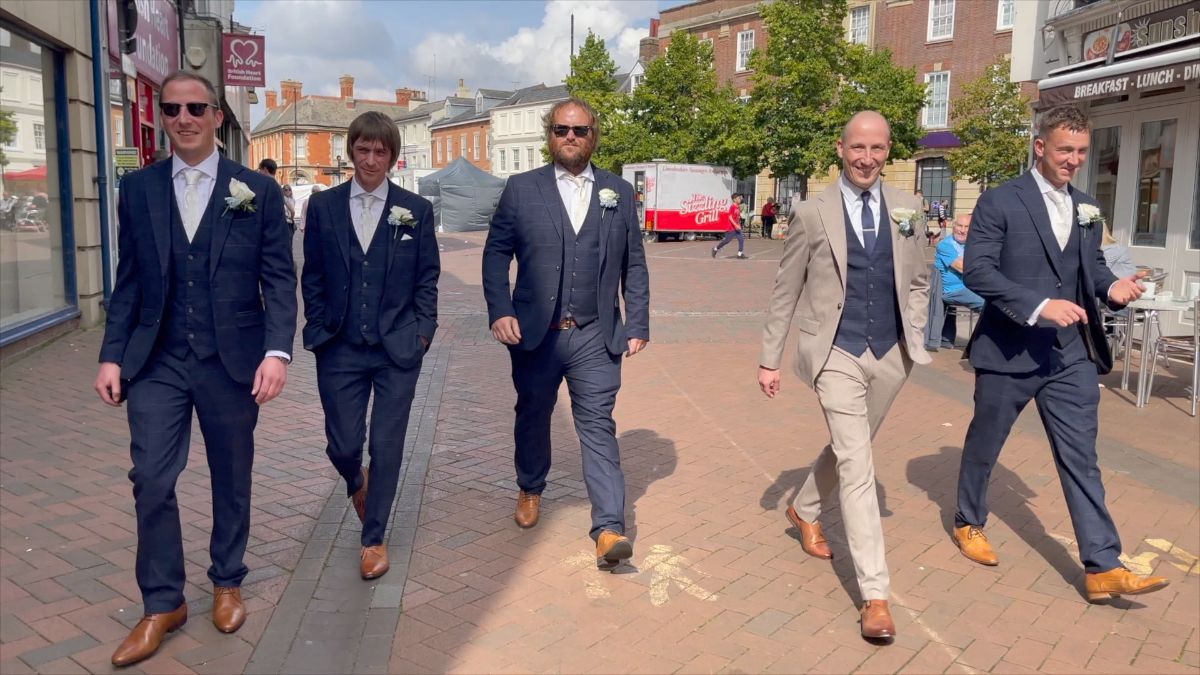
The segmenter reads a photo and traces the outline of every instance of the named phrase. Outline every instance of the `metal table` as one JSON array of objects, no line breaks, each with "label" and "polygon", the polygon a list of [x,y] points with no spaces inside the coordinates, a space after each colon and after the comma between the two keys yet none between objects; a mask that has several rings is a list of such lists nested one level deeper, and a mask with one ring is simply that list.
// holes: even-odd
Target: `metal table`
[{"label": "metal table", "polygon": [[[1128,376],[1133,329],[1133,311],[1144,311],[1136,396],[1136,407],[1140,408],[1146,405],[1149,394],[1145,389],[1149,373],[1147,366],[1148,357],[1152,347],[1151,337],[1152,325],[1158,326],[1158,312],[1189,311],[1193,305],[1192,301],[1182,298],[1165,299],[1156,297],[1151,299],[1144,298],[1133,301],[1127,305],[1131,312],[1125,336],[1123,363],[1122,390],[1128,390]],[[1148,367],[1153,368],[1155,364],[1151,363]]]}]

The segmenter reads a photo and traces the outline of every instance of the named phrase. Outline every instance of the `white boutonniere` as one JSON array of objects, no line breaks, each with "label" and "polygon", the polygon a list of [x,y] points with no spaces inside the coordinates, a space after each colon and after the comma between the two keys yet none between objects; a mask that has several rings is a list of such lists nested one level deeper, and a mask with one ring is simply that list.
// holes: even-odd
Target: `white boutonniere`
[{"label": "white boutonniere", "polygon": [[1089,204],[1079,204],[1077,208],[1077,221],[1080,227],[1087,229],[1091,229],[1091,227],[1098,224],[1102,226],[1105,224],[1105,220],[1100,210],[1097,206]]},{"label": "white boutonniere", "polygon": [[413,227],[415,220],[413,214],[409,209],[398,206],[393,206],[390,210],[387,222],[393,229],[393,238],[394,240],[400,227]]},{"label": "white boutonniere", "polygon": [[615,209],[618,204],[618,194],[616,191],[609,188],[604,188],[599,191],[599,202],[602,207],[608,209]]},{"label": "white boutonniere", "polygon": [[255,212],[255,206],[253,202],[256,196],[249,186],[243,182],[231,178],[229,186],[230,196],[225,197],[226,207],[225,212],[232,210],[238,210],[248,212]]},{"label": "white boutonniere", "polygon": [[897,232],[904,237],[911,237],[915,234],[920,216],[916,210],[905,208],[893,208],[890,213],[892,219],[897,225]]}]

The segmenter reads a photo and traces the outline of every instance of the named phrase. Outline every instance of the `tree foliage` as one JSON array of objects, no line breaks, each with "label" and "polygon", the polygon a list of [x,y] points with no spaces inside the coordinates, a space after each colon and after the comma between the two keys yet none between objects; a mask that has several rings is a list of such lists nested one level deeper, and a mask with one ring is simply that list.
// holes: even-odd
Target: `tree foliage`
[{"label": "tree foliage", "polygon": [[15,120],[15,115],[13,111],[0,109],[0,168],[8,164],[7,157],[4,152],[3,147],[9,145],[16,139],[17,127]]},{"label": "tree foliage", "polygon": [[1002,59],[987,68],[981,77],[963,85],[962,94],[951,103],[953,130],[962,145],[948,153],[948,161],[955,176],[981,185],[984,189],[1020,175],[1028,153],[1030,114],[1029,99],[1021,93],[1020,83],[1011,82],[1009,61]]},{"label": "tree foliage", "polygon": [[[625,103],[627,97],[617,91],[617,67],[606,47],[604,41],[589,30],[588,34],[578,52],[571,60],[572,73],[564,80],[568,93],[587,102],[599,114],[602,141],[592,160],[599,166],[612,170],[612,165],[606,137],[612,134]],[[547,148],[543,147],[543,156],[546,161],[550,161]]]}]

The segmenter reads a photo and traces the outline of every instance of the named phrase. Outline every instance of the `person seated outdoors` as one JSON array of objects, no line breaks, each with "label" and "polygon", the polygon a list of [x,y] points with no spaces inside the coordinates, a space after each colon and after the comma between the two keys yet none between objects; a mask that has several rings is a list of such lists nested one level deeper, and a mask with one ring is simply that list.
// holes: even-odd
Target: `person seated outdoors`
[{"label": "person seated outdoors", "polygon": [[1102,238],[1101,249],[1104,255],[1106,265],[1113,274],[1120,278],[1126,277],[1136,274],[1138,270],[1127,247],[1119,243],[1112,234],[1110,225],[1105,224]]},{"label": "person seated outdoors", "polygon": [[[969,230],[971,217],[969,214],[961,214],[954,219],[951,237],[944,238],[937,245],[934,265],[942,280],[942,301],[949,306],[962,306],[972,310],[982,310],[985,302],[981,297],[966,287],[963,280],[963,270],[965,246]],[[956,320],[948,320],[943,324],[942,337],[942,347],[953,347],[956,336]]]}]

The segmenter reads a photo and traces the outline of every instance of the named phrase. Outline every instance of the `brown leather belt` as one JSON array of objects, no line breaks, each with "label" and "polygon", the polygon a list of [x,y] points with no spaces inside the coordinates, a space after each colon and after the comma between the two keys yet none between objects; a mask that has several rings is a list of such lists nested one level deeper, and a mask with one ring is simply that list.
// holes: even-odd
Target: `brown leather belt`
[{"label": "brown leather belt", "polygon": [[573,317],[568,317],[559,321],[551,323],[549,327],[553,330],[567,330],[578,325],[576,321]]}]

